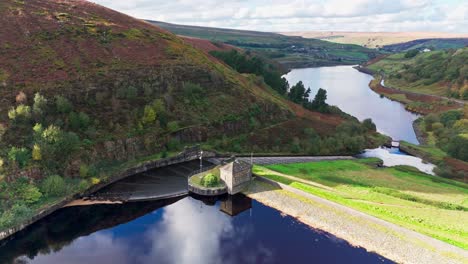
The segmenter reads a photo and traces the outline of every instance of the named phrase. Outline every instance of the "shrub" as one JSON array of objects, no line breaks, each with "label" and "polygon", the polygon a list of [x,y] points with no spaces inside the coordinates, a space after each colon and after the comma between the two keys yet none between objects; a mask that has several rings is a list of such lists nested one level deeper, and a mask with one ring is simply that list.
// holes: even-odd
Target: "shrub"
[{"label": "shrub", "polygon": [[171,138],[167,144],[167,149],[170,151],[174,151],[179,149],[180,147],[180,142],[179,140],[175,138]]},{"label": "shrub", "polygon": [[81,164],[79,170],[80,177],[85,178],[86,178],[90,175],[89,172],[89,167],[85,164]]},{"label": "shrub", "polygon": [[8,153],[8,158],[12,161],[16,162],[20,168],[22,168],[26,165],[30,158],[30,155],[29,150],[25,149],[27,148],[22,148],[12,147]]},{"label": "shrub", "polygon": [[172,121],[167,124],[167,129],[171,132],[177,131],[179,128],[178,122],[176,121]]},{"label": "shrub", "polygon": [[202,177],[200,182],[202,186],[209,187],[214,187],[218,185],[220,181],[219,177],[211,173],[208,174]]},{"label": "shrub", "polygon": [[62,195],[66,193],[66,184],[63,178],[58,175],[51,175],[53,176],[49,176],[45,179],[43,181],[41,185],[41,192],[45,194],[47,196],[53,197],[57,197]]},{"label": "shrub", "polygon": [[90,124],[90,119],[88,115],[86,113],[80,112],[79,113],[71,112],[69,116],[69,120],[71,128],[75,130],[85,130]]},{"label": "shrub", "polygon": [[450,138],[447,151],[449,155],[455,158],[460,159],[464,161],[468,161],[468,136],[459,135],[454,137]]},{"label": "shrub", "polygon": [[42,194],[39,189],[35,186],[31,184],[26,184],[28,185],[23,185],[21,189],[18,193],[19,193],[21,200],[22,200],[27,204],[33,204],[40,200],[40,199],[42,196]]}]

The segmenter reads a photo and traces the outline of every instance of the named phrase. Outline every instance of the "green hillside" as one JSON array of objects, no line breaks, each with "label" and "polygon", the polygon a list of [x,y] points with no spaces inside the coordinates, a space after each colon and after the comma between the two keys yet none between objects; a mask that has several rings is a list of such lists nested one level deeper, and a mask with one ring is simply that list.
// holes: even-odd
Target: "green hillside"
[{"label": "green hillside", "polygon": [[445,96],[468,100],[468,63],[468,47],[456,50],[446,50],[426,52],[419,52],[416,50],[411,50],[405,53],[400,53],[388,56],[368,66],[368,68],[376,72],[381,72],[385,74],[385,85],[404,90],[421,93]]},{"label": "green hillside", "polygon": [[[328,154],[355,153],[364,148],[379,145],[379,135],[356,120],[339,112],[326,114],[307,110],[278,93],[264,83],[262,78],[253,74],[241,74],[208,54],[175,35],[148,23],[86,1],[36,0],[21,1],[5,0],[0,3],[0,155],[0,230],[16,225],[61,200],[109,179],[119,172],[144,160],[160,159],[178,153],[186,146],[201,144],[204,149],[235,153],[265,152],[294,153],[308,151],[312,141],[323,141]],[[346,133],[348,128],[354,131],[345,139],[356,144],[335,144],[338,133]]]},{"label": "green hillside", "polygon": [[266,57],[273,59],[289,68],[300,67],[327,66],[331,65],[358,64],[369,60],[377,56],[379,52],[375,50],[369,49],[356,45],[340,44],[314,39],[309,39],[298,37],[287,36],[273,33],[241,30],[202,27],[178,25],[155,21],[148,21],[175,34],[180,35],[205,39],[215,42],[221,42],[233,45],[241,48],[253,50]]}]

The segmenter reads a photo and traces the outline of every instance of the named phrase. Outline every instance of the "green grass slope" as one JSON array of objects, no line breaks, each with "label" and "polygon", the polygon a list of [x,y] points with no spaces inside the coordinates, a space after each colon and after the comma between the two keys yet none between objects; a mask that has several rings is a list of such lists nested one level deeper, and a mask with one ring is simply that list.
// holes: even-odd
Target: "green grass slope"
[{"label": "green grass slope", "polygon": [[376,160],[372,159],[350,161],[327,161],[310,163],[279,165],[273,165],[265,167],[254,167],[254,173],[278,181],[304,191],[347,206],[433,237],[468,250],[468,228],[466,224],[468,220],[468,185],[438,177],[427,175],[408,167],[402,167],[379,169],[375,168]]},{"label": "green grass slope", "polygon": [[200,27],[192,26],[178,25],[155,21],[148,21],[175,34],[180,35],[205,39],[215,42],[221,42],[233,45],[239,47],[253,50],[280,63],[288,68],[301,67],[326,66],[335,65],[358,64],[376,57],[379,53],[378,51],[369,49],[356,45],[340,44],[314,39],[309,39],[298,37],[287,36],[274,33],[216,28]]}]

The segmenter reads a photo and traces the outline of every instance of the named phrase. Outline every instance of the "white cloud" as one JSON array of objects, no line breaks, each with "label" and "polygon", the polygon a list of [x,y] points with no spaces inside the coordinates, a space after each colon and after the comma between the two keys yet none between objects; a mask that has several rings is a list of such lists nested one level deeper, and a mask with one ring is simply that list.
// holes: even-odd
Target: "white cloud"
[{"label": "white cloud", "polygon": [[92,0],[92,1],[139,18],[158,20],[166,22],[204,26],[227,27],[242,29],[253,29],[267,31],[294,31],[317,30],[348,31],[429,31],[468,32],[468,2],[464,0],[350,0],[238,0],[227,1],[209,0],[176,0],[172,1],[152,0]]}]

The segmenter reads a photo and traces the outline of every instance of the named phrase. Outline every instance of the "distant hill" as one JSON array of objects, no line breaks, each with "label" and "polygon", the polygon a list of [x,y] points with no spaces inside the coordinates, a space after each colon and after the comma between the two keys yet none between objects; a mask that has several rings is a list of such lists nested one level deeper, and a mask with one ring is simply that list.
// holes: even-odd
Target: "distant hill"
[{"label": "distant hill", "polygon": [[355,44],[370,48],[381,48],[388,45],[403,43],[415,40],[424,39],[468,38],[468,34],[449,33],[437,32],[362,32],[320,31],[312,32],[285,32],[281,34],[292,36],[301,36],[307,38],[312,38],[330,41],[330,42],[348,44]]},{"label": "distant hill", "polygon": [[382,50],[390,52],[402,52],[414,49],[422,50],[427,49],[433,50],[448,49],[455,49],[462,48],[468,46],[468,38],[449,38],[447,39],[420,39],[407,42],[394,44],[390,45],[386,45],[381,48]]},{"label": "distant hill", "polygon": [[241,48],[253,50],[264,56],[274,60],[289,68],[316,66],[323,66],[349,64],[358,64],[376,57],[380,52],[355,45],[347,45],[331,43],[326,41],[296,37],[285,36],[280,34],[264,32],[240,30],[216,28],[180,25],[154,21],[148,21],[151,23],[174,33],[178,35],[206,39],[215,42],[221,42],[236,46]]}]

